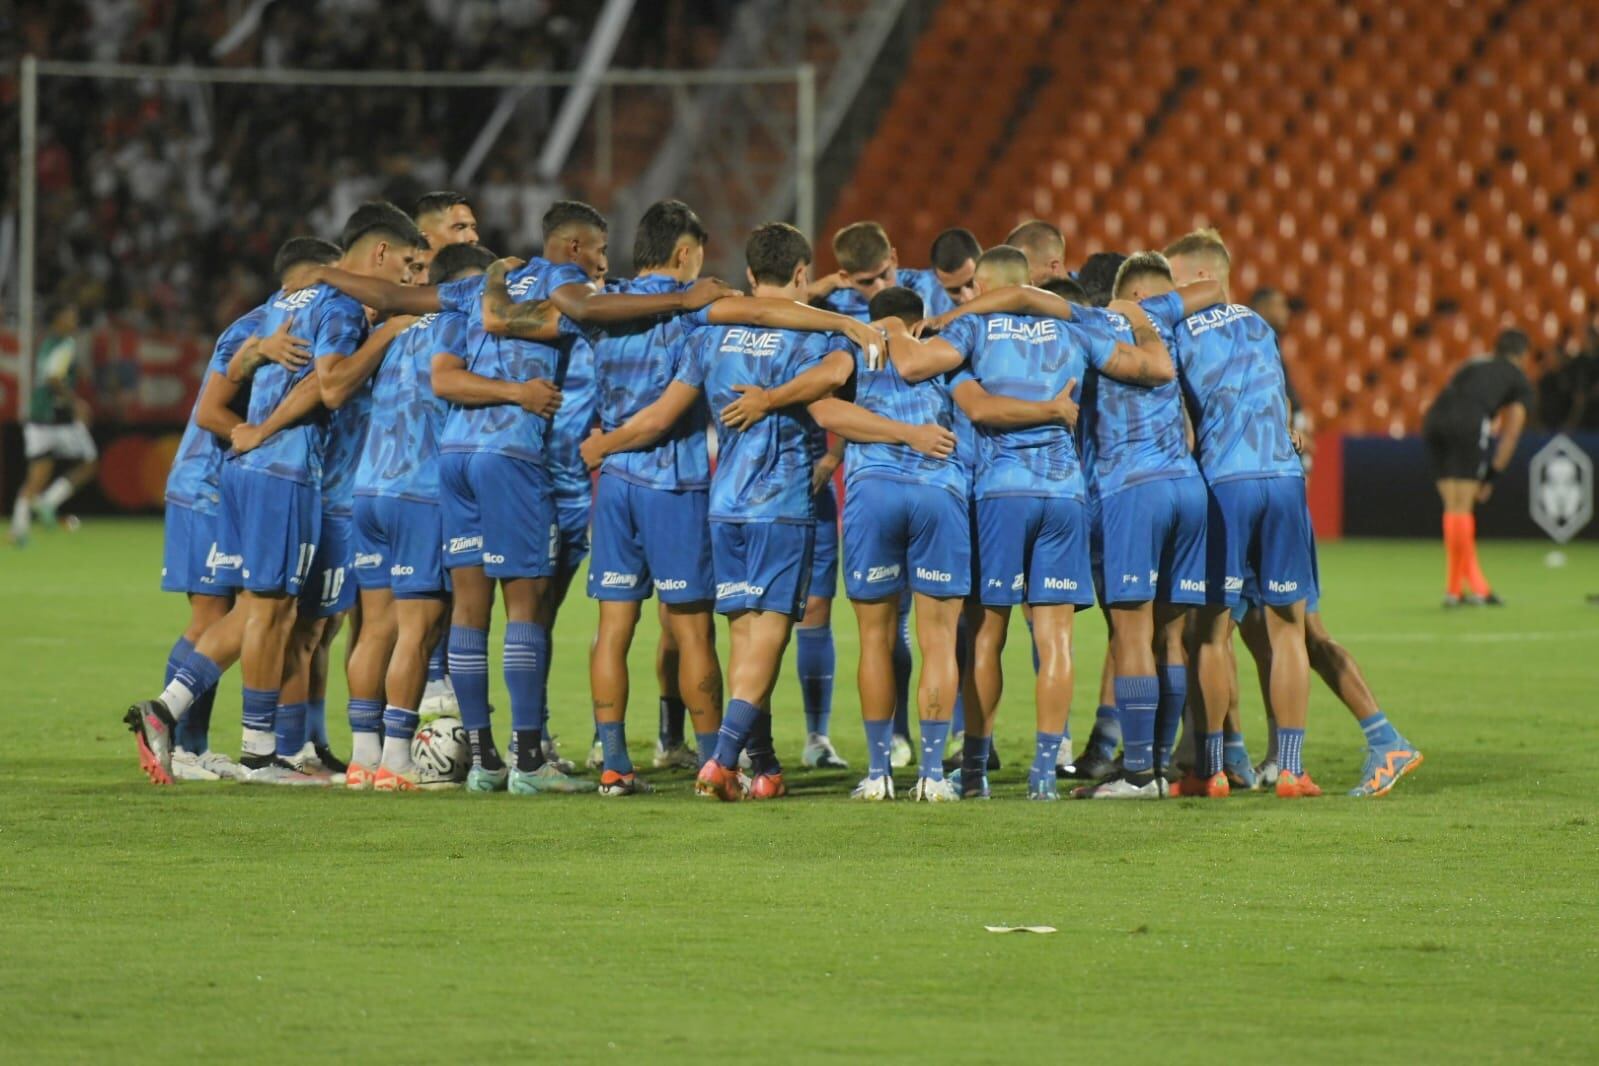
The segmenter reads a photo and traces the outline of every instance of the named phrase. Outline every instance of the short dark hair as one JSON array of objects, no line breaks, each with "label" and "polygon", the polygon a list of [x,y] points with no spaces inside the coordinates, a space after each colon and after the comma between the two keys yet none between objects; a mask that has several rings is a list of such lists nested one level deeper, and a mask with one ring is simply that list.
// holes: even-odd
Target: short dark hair
[{"label": "short dark hair", "polygon": [[1078,272],[1078,278],[1091,305],[1104,307],[1113,297],[1116,275],[1123,261],[1127,258],[1124,254],[1116,252],[1099,252],[1090,256]]},{"label": "short dark hair", "polygon": [[843,270],[851,273],[869,269],[882,263],[889,255],[891,246],[885,231],[881,225],[874,221],[861,221],[845,226],[834,235],[832,244],[835,256]]},{"label": "short dark hair", "polygon": [[311,236],[299,236],[290,238],[281,245],[273,259],[273,273],[280,283],[292,268],[302,263],[313,263],[324,266],[336,262],[344,255],[339,246],[328,240]]},{"label": "short dark hair", "polygon": [[696,213],[685,203],[679,200],[669,199],[652,204],[641,217],[635,235],[633,258],[635,271],[664,265],[670,260],[681,238],[690,237],[702,246],[708,243],[708,233]]},{"label": "short dark hair", "polygon": [[470,205],[466,195],[450,190],[440,190],[424,194],[416,201],[413,211],[413,218],[419,220],[430,214],[444,212],[457,205]]},{"label": "short dark hair", "polygon": [[1051,255],[1064,257],[1065,249],[1064,239],[1060,230],[1055,226],[1042,220],[1034,219],[1019,225],[1008,234],[1003,243],[1046,258]]},{"label": "short dark hair", "polygon": [[1151,275],[1158,276],[1169,282],[1174,281],[1170,265],[1161,253],[1153,251],[1140,251],[1132,254],[1122,261],[1114,276],[1112,294],[1114,298],[1122,298],[1123,289],[1137,279]]},{"label": "short dark hair", "polygon": [[1002,244],[990,248],[983,252],[976,264],[978,271],[996,271],[1008,277],[1021,279],[1016,284],[1027,284],[1030,274],[1030,270],[1028,260],[1024,252],[1017,248],[1006,244]]},{"label": "short dark hair", "polygon": [[975,235],[969,230],[964,228],[949,228],[937,235],[931,245],[930,258],[932,265],[936,270],[947,273],[957,270],[968,260],[975,260],[984,252]]},{"label": "short dark hair", "polygon": [[1494,342],[1493,350],[1495,357],[1506,358],[1518,358],[1526,354],[1530,349],[1530,339],[1527,333],[1520,329],[1512,327],[1501,331]]},{"label": "short dark hair", "polygon": [[912,289],[900,286],[891,286],[881,290],[870,299],[868,306],[868,318],[872,321],[889,318],[897,317],[910,324],[920,321],[925,317],[925,306],[922,297]]},{"label": "short dark hair", "polygon": [[429,284],[437,286],[472,271],[485,271],[496,259],[493,253],[479,245],[459,243],[445,246],[435,253],[429,266]]},{"label": "short dark hair", "polygon": [[399,208],[388,201],[370,201],[361,205],[352,214],[341,232],[339,243],[346,252],[361,240],[369,236],[380,236],[399,244],[426,249],[426,241],[414,221]]},{"label": "short dark hair", "polygon": [[789,283],[797,266],[802,263],[810,264],[813,260],[811,244],[797,228],[785,223],[771,222],[758,227],[751,234],[746,245],[746,257],[748,268],[757,283],[784,285]]},{"label": "short dark hair", "polygon": [[1075,278],[1069,277],[1059,277],[1045,280],[1039,287],[1070,302],[1085,305],[1090,303],[1087,292]]},{"label": "short dark hair", "polygon": [[563,228],[574,225],[584,225],[593,227],[603,233],[608,232],[608,224],[599,211],[584,202],[572,200],[558,200],[552,204],[542,217],[542,237],[547,241]]}]

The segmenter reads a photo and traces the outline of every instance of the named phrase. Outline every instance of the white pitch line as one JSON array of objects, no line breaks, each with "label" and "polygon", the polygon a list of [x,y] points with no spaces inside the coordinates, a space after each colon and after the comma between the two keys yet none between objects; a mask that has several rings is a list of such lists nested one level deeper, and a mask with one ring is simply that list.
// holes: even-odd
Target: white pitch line
[{"label": "white pitch line", "polygon": [[1388,633],[1334,634],[1335,638],[1341,641],[1404,642],[1432,643],[1437,642],[1486,643],[1580,640],[1599,637],[1599,629],[1581,629],[1574,630],[1490,633],[1466,633],[1456,634],[1411,632],[1407,633]]}]

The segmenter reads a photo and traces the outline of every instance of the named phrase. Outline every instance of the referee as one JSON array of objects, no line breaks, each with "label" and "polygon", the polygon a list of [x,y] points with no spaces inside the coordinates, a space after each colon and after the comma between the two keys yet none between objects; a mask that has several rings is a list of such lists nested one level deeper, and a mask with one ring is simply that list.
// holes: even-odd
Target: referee
[{"label": "referee", "polygon": [[[1489,498],[1495,478],[1507,468],[1527,419],[1533,391],[1522,367],[1531,344],[1526,333],[1514,328],[1501,331],[1494,344],[1492,355],[1473,358],[1458,369],[1424,416],[1424,436],[1436,485],[1443,504],[1443,532],[1447,563],[1445,607],[1501,605],[1477,562],[1474,507]],[[1490,457],[1492,422],[1501,416],[1501,435]]]}]

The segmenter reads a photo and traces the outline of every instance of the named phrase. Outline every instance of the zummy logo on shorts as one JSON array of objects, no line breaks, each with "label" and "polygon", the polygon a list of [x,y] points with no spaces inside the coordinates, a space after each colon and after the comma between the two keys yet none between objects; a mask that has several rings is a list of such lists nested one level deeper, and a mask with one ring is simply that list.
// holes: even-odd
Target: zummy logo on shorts
[{"label": "zummy logo on shorts", "polygon": [[205,565],[209,569],[237,569],[242,567],[242,554],[224,555],[219,552],[214,542],[209,549]]},{"label": "zummy logo on shorts", "polygon": [[449,540],[447,550],[451,553],[458,553],[481,550],[483,546],[482,536],[473,536],[471,537],[453,537]]},{"label": "zummy logo on shorts", "polygon": [[872,566],[867,569],[866,582],[871,583],[895,579],[901,575],[901,568],[899,564],[893,564],[884,566]]},{"label": "zummy logo on shorts", "polygon": [[637,574],[604,571],[601,578],[601,586],[608,588],[634,588],[639,580]]},{"label": "zummy logo on shorts", "polygon": [[1290,593],[1298,590],[1299,586],[1296,581],[1285,581],[1270,580],[1267,584],[1268,590],[1275,593]]},{"label": "zummy logo on shorts", "polygon": [[952,580],[952,574],[944,571],[921,567],[917,567],[915,573],[916,578],[924,581],[939,582],[948,582]]},{"label": "zummy logo on shorts", "polygon": [[1243,579],[1239,577],[1226,577],[1224,581],[1224,591],[1229,592],[1237,592],[1243,590]]},{"label": "zummy logo on shorts", "polygon": [[764,587],[751,585],[747,582],[727,582],[717,584],[717,599],[723,599],[748,595],[759,596],[763,595],[765,591]]},{"label": "zummy logo on shorts", "polygon": [[366,568],[381,567],[383,560],[382,555],[378,553],[359,553],[354,556],[353,566],[356,568]]}]

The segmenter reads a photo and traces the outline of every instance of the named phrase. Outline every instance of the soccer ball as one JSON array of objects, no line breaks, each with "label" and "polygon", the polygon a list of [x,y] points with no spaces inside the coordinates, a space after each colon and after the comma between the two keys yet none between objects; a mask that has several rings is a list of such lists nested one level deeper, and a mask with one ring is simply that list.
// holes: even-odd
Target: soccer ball
[{"label": "soccer ball", "polygon": [[439,717],[419,729],[412,740],[412,757],[417,767],[419,786],[425,789],[444,789],[456,787],[465,781],[471,764],[468,739],[461,721],[454,717]]}]

